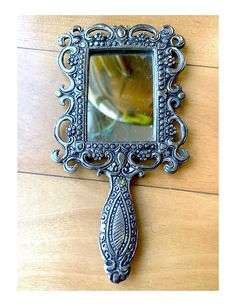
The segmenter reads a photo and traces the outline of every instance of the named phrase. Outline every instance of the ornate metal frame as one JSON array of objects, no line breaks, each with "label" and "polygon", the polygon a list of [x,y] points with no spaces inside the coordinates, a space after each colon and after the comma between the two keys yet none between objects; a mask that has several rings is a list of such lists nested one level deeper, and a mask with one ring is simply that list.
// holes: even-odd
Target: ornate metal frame
[{"label": "ornate metal frame", "polygon": [[[50,155],[55,162],[63,163],[65,171],[72,173],[77,169],[79,163],[89,169],[96,169],[98,175],[105,174],[110,178],[110,193],[102,211],[100,231],[100,249],[105,262],[105,269],[111,281],[115,283],[125,280],[130,271],[130,264],[135,252],[137,244],[137,229],[135,213],[130,194],[130,182],[133,175],[144,176],[144,171],[153,169],[164,162],[164,171],[172,174],[176,172],[179,165],[189,158],[188,151],[179,147],[185,142],[187,135],[187,127],[180,117],[174,111],[181,105],[184,95],[181,86],[174,83],[176,76],[185,68],[185,58],[180,50],[185,44],[183,37],[174,33],[174,29],[168,25],[163,26],[160,31],[149,25],[139,24],[132,27],[124,26],[109,26],[105,24],[96,24],[85,30],[79,26],[75,26],[66,34],[59,38],[59,45],[63,47],[58,56],[58,65],[70,80],[70,85],[66,89],[63,84],[56,93],[61,105],[65,105],[66,100],[69,104],[69,107],[56,124],[54,132],[56,139],[62,146],[64,150],[63,156],[59,156],[59,150],[54,150]],[[152,50],[154,56],[153,65],[155,87],[154,98],[154,125],[157,138],[153,141],[137,142],[122,142],[108,143],[87,141],[87,126],[86,122],[87,116],[88,72],[89,54],[90,49],[101,50],[133,49],[140,50]],[[66,130],[68,137],[67,141],[63,140],[60,132],[61,124],[65,121],[70,121],[70,125]],[[175,121],[179,126],[179,140],[174,140],[173,136],[176,132]],[[69,51],[70,55],[68,60],[69,68],[65,64],[65,55]],[[148,165],[141,162],[153,158],[153,163]],[[100,163],[102,158],[106,158],[106,162]],[[72,161],[77,163],[70,166]],[[97,162],[90,162],[91,158]]]}]

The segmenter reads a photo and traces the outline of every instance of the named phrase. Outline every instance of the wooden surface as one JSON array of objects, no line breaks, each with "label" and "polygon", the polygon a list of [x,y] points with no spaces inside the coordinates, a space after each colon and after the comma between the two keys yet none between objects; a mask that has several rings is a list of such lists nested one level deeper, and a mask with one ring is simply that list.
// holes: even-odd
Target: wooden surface
[{"label": "wooden surface", "polygon": [[[18,183],[18,290],[217,290],[218,286],[218,102],[218,18],[213,16],[39,16],[23,16],[18,19]],[[66,32],[76,23],[85,27],[100,22],[111,24],[122,24],[149,23],[158,28],[163,24],[171,24],[177,32],[185,37],[187,44],[184,50],[188,64],[185,70],[178,79],[187,96],[179,113],[187,124],[189,129],[189,137],[185,146],[190,152],[192,158],[173,175],[168,175],[160,168],[146,174],[145,178],[133,180],[132,194],[137,212],[139,231],[139,243],[136,255],[133,261],[132,271],[127,281],[116,286],[110,284],[103,271],[103,262],[100,256],[98,246],[98,230],[100,213],[109,188],[106,177],[96,177],[95,171],[90,171],[81,167],[77,173],[71,174],[64,172],[61,165],[50,161],[50,152],[59,146],[52,136],[55,122],[65,109],[58,105],[54,92],[66,81],[63,75],[56,65],[57,47],[56,40],[59,35]]]}]

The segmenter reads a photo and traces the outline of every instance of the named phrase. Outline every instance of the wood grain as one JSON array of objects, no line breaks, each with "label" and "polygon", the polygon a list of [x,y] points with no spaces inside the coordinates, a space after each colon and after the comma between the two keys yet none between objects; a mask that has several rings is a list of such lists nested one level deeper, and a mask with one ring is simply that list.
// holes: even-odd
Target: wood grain
[{"label": "wood grain", "polygon": [[61,35],[69,31],[74,25],[78,24],[85,28],[86,28],[96,23],[105,23],[113,25],[118,25],[122,24],[131,26],[138,23],[147,23],[152,25],[158,29],[165,24],[170,24],[174,27],[177,34],[183,35],[187,42],[187,47],[184,49],[187,50],[187,60],[188,64],[218,67],[218,16],[125,16],[127,15],[119,16],[96,16],[81,16],[19,16],[18,21],[18,46],[20,47],[53,50],[59,50],[57,43],[57,38]]},{"label": "wood grain", "polygon": [[18,174],[18,290],[25,290],[217,290],[218,286],[218,203],[218,196],[180,191],[170,191],[150,187],[134,186],[132,192],[137,214],[137,218],[139,229],[139,242],[137,252],[132,264],[132,272],[126,282],[114,286],[106,277],[103,270],[103,264],[98,247],[98,228],[101,209],[108,191],[108,184],[101,182],[93,182],[91,191],[91,182],[69,178],[58,178],[40,175]]},{"label": "wood grain", "polygon": [[[107,16],[19,16],[18,22],[18,172],[18,212],[18,290],[218,290],[218,97],[218,16]],[[126,24],[149,23],[158,28],[165,23],[173,25],[177,33],[183,35],[187,43],[183,51],[187,59],[187,67],[178,79],[187,95],[183,105],[178,112],[189,127],[189,136],[185,146],[190,151],[191,159],[173,175],[166,174],[161,168],[148,172],[144,179],[133,179],[132,194],[136,209],[139,232],[138,248],[132,266],[132,272],[127,281],[116,286],[110,283],[103,270],[103,261],[99,253],[98,240],[99,221],[102,207],[108,193],[109,188],[106,177],[96,177],[95,172],[80,167],[78,172],[71,174],[66,173],[60,164],[53,163],[50,159],[50,152],[59,146],[53,136],[53,129],[56,121],[66,110],[59,105],[54,93],[62,83],[68,82],[56,64],[58,46],[56,40],[58,36],[68,31],[73,25],[78,24],[86,28],[92,24],[101,22],[111,24]]]},{"label": "wood grain", "polygon": [[[56,121],[64,112],[66,108],[59,105],[54,93],[62,83],[66,81],[65,77],[56,65],[56,53],[45,51],[18,49],[18,68],[18,171],[32,172],[101,180],[105,181],[106,177],[96,177],[95,172],[80,167],[78,173],[68,174],[63,170],[61,165],[53,163],[50,158],[50,152],[59,146],[53,136],[53,129]],[[145,179],[134,179],[134,184],[198,191],[212,193],[218,193],[218,69],[188,66],[178,79],[187,96],[181,108],[178,112],[189,127],[189,136],[185,146],[189,150],[191,158],[175,175],[166,174],[160,167],[154,171],[147,172]]]}]

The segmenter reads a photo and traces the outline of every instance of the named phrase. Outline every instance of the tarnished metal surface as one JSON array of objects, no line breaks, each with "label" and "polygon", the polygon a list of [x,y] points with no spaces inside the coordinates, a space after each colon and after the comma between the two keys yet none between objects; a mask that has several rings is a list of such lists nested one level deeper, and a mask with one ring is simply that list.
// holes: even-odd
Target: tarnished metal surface
[{"label": "tarnished metal surface", "polygon": [[[150,25],[136,25],[132,27],[120,26],[110,26],[103,24],[96,24],[85,30],[79,26],[74,26],[71,31],[59,38],[59,45],[63,47],[58,56],[58,64],[69,80],[70,84],[67,89],[62,85],[56,93],[62,106],[68,103],[68,108],[62,117],[58,119],[54,132],[56,139],[64,149],[62,155],[59,154],[60,150],[54,150],[51,155],[53,160],[63,164],[65,170],[71,173],[77,169],[78,163],[89,169],[96,169],[98,174],[106,174],[110,180],[110,193],[102,211],[100,231],[100,249],[105,262],[105,270],[112,282],[117,283],[126,279],[130,271],[130,264],[135,252],[137,244],[137,227],[134,208],[132,204],[130,189],[131,178],[135,175],[144,176],[144,171],[153,169],[164,162],[164,170],[168,173],[175,173],[179,165],[189,158],[188,152],[180,146],[185,142],[187,135],[187,127],[180,117],[174,111],[181,105],[184,95],[181,86],[174,83],[176,76],[185,68],[185,58],[180,50],[184,45],[184,40],[182,36],[175,34],[172,26],[166,25],[158,31]],[[87,106],[89,49],[110,50],[117,49],[152,50],[154,54],[153,68],[154,74],[154,125],[156,137],[154,141],[116,142],[112,143],[96,142],[87,142]],[[61,135],[61,124],[65,121],[70,121],[70,125],[67,129],[68,140],[64,140]],[[178,125],[179,135],[177,140],[173,137],[176,132],[174,123]],[[65,64],[65,55],[69,51],[68,65]],[[152,163],[144,164],[147,159],[153,159]],[[106,162],[100,162],[105,158]],[[91,162],[91,158],[97,162]]]}]

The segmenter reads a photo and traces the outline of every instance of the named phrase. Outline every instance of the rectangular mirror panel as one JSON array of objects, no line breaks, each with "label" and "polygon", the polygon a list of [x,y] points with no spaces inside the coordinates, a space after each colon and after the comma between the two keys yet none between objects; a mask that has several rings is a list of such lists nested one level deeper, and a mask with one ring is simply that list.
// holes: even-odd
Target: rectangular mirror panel
[{"label": "rectangular mirror panel", "polygon": [[87,118],[87,140],[92,141],[113,142],[118,141],[122,142],[131,141],[150,141],[154,140],[153,120],[153,59],[153,52],[113,50],[111,51],[90,51],[89,58],[89,78]]}]

